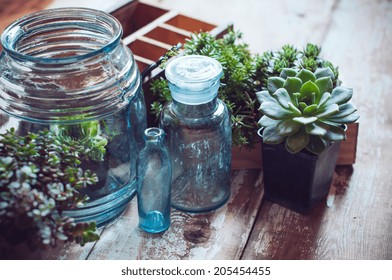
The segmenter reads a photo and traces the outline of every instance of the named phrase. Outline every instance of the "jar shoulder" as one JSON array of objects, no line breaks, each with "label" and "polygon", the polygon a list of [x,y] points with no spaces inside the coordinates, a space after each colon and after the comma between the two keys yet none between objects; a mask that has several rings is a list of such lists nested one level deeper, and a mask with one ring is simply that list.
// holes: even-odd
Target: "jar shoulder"
[{"label": "jar shoulder", "polygon": [[210,126],[220,126],[224,124],[230,125],[230,114],[226,105],[224,102],[218,99],[217,104],[216,110],[212,113],[201,117],[195,117],[187,115],[183,115],[176,113],[173,103],[168,103],[163,109],[160,119],[160,125],[164,127],[171,126],[185,126],[189,128],[196,128],[207,125]]}]

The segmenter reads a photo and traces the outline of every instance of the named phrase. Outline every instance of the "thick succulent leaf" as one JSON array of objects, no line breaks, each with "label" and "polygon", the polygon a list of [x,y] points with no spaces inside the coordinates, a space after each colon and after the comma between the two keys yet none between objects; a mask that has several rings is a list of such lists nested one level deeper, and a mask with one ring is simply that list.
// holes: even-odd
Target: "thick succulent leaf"
[{"label": "thick succulent leaf", "polygon": [[282,121],[277,125],[276,130],[280,136],[290,136],[298,132],[302,125],[298,123],[291,120],[284,120],[286,121]]},{"label": "thick succulent leaf", "polygon": [[281,106],[287,109],[289,109],[290,108],[288,104],[291,100],[290,96],[285,88],[279,88],[273,95],[273,96],[278,102]]},{"label": "thick succulent leaf", "polygon": [[305,126],[306,132],[309,134],[317,136],[324,136],[327,132],[329,128],[329,126],[323,123],[319,122],[314,122]]},{"label": "thick succulent leaf", "polygon": [[341,105],[339,104],[347,103],[352,97],[353,93],[352,89],[347,88],[340,86],[335,88],[334,88],[331,94],[331,97],[327,104],[331,104],[334,103]]},{"label": "thick succulent leaf", "polygon": [[270,95],[268,91],[258,91],[260,92],[256,92],[256,96],[258,100],[260,103],[261,105],[264,102],[268,101],[271,102],[276,102],[274,103],[278,102]]},{"label": "thick succulent leaf", "polygon": [[275,126],[269,126],[271,127],[267,127],[263,130],[262,139],[263,137],[263,142],[267,144],[278,144],[284,141],[286,137],[282,136],[281,136],[277,133],[276,128]]},{"label": "thick succulent leaf", "polygon": [[[325,118],[327,119],[325,120],[332,122],[342,124],[347,124],[352,123],[358,120],[359,118],[359,116],[357,112],[355,112],[347,116],[338,118],[332,117]],[[324,120],[323,122],[325,122]]]},{"label": "thick succulent leaf", "polygon": [[319,102],[317,106],[317,109],[319,109],[325,105],[330,98],[331,96],[332,95],[328,92],[324,92],[321,97]]},{"label": "thick succulent leaf", "polygon": [[313,116],[307,117],[303,116],[301,117],[294,117],[293,120],[294,121],[304,125],[306,125],[314,122],[317,121],[318,118]]},{"label": "thick succulent leaf", "polygon": [[335,77],[333,71],[328,67],[324,67],[326,68],[320,68],[316,69],[315,74],[315,75],[317,79],[325,77],[330,77],[332,81]]},{"label": "thick succulent leaf", "polygon": [[292,103],[290,101],[288,104],[289,108],[293,114],[293,116],[298,117],[302,115],[301,111]]},{"label": "thick succulent leaf", "polygon": [[307,106],[308,105],[304,102],[299,102],[299,106],[298,106],[301,111],[303,111]]},{"label": "thick succulent leaf", "polygon": [[310,71],[306,69],[301,69],[296,76],[297,77],[301,79],[302,83],[307,83],[305,82],[310,81],[315,82],[316,78],[316,76]]},{"label": "thick succulent leaf", "polygon": [[312,115],[315,111],[316,113],[317,108],[317,104],[313,104],[311,105],[310,105],[305,108],[304,107],[303,113],[306,115]]},{"label": "thick succulent leaf", "polygon": [[267,86],[268,92],[271,94],[275,93],[277,90],[278,89],[283,87],[285,80],[279,77],[270,77],[269,79],[268,77]]},{"label": "thick succulent leaf", "polygon": [[337,127],[331,126],[329,130],[323,137],[324,140],[336,142],[337,141],[341,141],[346,140],[346,136],[345,131],[342,127]]},{"label": "thick succulent leaf", "polygon": [[302,88],[302,83],[301,79],[300,79],[296,77],[288,77],[285,82],[283,86],[288,92],[291,96],[292,95],[295,93],[300,92],[301,86]]},{"label": "thick succulent leaf", "polygon": [[289,77],[295,77],[297,75],[297,71],[295,69],[289,68],[283,68],[280,74],[280,77],[284,79],[287,79]]},{"label": "thick succulent leaf", "polygon": [[308,150],[313,153],[317,155],[321,154],[325,149],[327,145],[326,141],[325,141],[321,138],[318,136],[313,136],[311,135],[309,139],[309,142],[306,148]]},{"label": "thick succulent leaf", "polygon": [[273,126],[275,127],[277,126],[279,122],[281,122],[280,120],[276,120],[272,119],[265,115],[261,117],[258,123],[260,126],[265,127]]},{"label": "thick succulent leaf", "polygon": [[301,129],[300,131],[295,134],[288,137],[285,143],[286,147],[287,150],[291,153],[297,153],[304,149],[308,144],[309,142],[309,136],[305,131]]},{"label": "thick succulent leaf", "polygon": [[316,97],[320,94],[320,92],[316,84],[309,80],[305,83],[303,84],[300,90],[302,100],[303,99],[308,98],[312,96],[312,93],[314,93]]},{"label": "thick succulent leaf", "polygon": [[298,108],[299,108],[299,104],[300,94],[301,93],[297,92],[293,94],[292,99],[292,103]]},{"label": "thick succulent leaf", "polygon": [[328,119],[319,119],[318,122],[321,122],[327,125],[337,127],[339,127],[343,124],[336,122],[332,121]]},{"label": "thick succulent leaf", "polygon": [[318,110],[316,117],[320,118],[324,118],[328,116],[332,115],[339,111],[339,106],[336,104],[330,104],[328,105],[327,105]]},{"label": "thick succulent leaf", "polygon": [[260,111],[264,114],[273,119],[280,120],[289,118],[293,116],[293,112],[282,107],[280,104],[272,102],[263,102],[260,107]]},{"label": "thick succulent leaf", "polygon": [[355,105],[353,103],[349,102],[344,104],[343,104],[339,106],[339,111],[338,113],[333,115],[333,118],[339,118],[347,116],[351,114],[352,114],[357,111],[357,109]]},{"label": "thick succulent leaf", "polygon": [[322,95],[326,92],[330,93],[331,92],[333,88],[333,84],[331,78],[327,77],[323,77],[316,80],[315,83],[317,86],[319,90],[320,94],[320,98],[317,99],[317,102],[319,102]]}]

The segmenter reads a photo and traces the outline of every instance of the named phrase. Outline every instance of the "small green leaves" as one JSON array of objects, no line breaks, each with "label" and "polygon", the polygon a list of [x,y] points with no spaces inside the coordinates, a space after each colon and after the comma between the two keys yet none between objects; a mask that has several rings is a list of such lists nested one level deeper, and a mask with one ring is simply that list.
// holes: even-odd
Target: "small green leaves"
[{"label": "small green leaves", "polygon": [[[295,154],[305,148],[315,154],[319,154],[332,142],[345,140],[346,135],[342,125],[356,121],[359,117],[355,106],[349,102],[352,97],[352,90],[339,86],[340,82],[337,78],[338,74],[337,68],[330,63],[320,59],[318,55],[321,50],[315,45],[309,44],[305,50],[296,56],[303,56],[300,62],[290,68],[280,67],[288,62],[282,58],[278,61],[281,72],[279,76],[274,72],[275,76],[268,78],[267,87],[269,92],[264,92],[257,98],[261,103],[260,110],[264,115],[258,123],[265,128],[266,139],[271,143],[280,143],[284,140],[287,151]],[[270,53],[265,59],[271,59],[274,53]]]},{"label": "small green leaves", "polygon": [[[98,178],[88,170],[84,171],[79,167],[80,161],[78,157],[83,151],[83,146],[70,146],[60,142],[54,132],[46,130],[24,136],[20,136],[15,133],[15,128],[9,131],[0,135],[0,219],[2,228],[8,229],[0,234],[4,241],[11,244],[25,242],[34,247],[44,248],[47,244],[54,246],[59,240],[63,241],[67,240],[79,242],[85,232],[82,230],[75,234],[71,231],[72,227],[78,227],[79,223],[75,223],[74,220],[61,215],[63,210],[72,209],[77,207],[85,202],[87,198],[79,192],[83,186],[89,185],[97,182]],[[99,132],[94,125],[90,130],[87,126],[83,126],[84,132],[93,137]],[[28,228],[28,235],[18,233],[26,231]],[[95,226],[88,231],[95,230]]]}]

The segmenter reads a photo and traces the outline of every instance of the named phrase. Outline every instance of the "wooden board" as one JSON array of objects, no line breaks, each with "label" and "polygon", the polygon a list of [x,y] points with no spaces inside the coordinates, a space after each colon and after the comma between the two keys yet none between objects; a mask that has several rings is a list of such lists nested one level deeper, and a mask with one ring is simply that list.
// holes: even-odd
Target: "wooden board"
[{"label": "wooden board", "polygon": [[[137,227],[136,200],[132,201],[126,213],[113,225],[103,229],[101,239],[82,248],[77,245],[70,244],[45,252],[44,258],[51,259],[292,259],[392,259],[392,174],[390,166],[392,159],[392,102],[389,96],[392,80],[391,72],[392,60],[388,47],[392,42],[392,3],[386,0],[374,1],[359,0],[297,1],[269,1],[249,0],[250,9],[240,1],[233,0],[222,6],[221,1],[197,0],[143,0],[149,4],[158,4],[169,10],[176,9],[186,16],[195,15],[203,21],[223,23],[230,19],[236,27],[244,33],[244,38],[256,53],[279,47],[285,42],[300,46],[308,42],[323,44],[323,56],[340,66],[341,78],[346,86],[354,87],[354,102],[359,108],[361,127],[359,131],[356,164],[352,166],[343,166],[336,169],[333,183],[328,199],[318,206],[310,215],[302,216],[263,199],[262,171],[258,170],[243,170],[233,172],[232,178],[233,196],[229,204],[215,212],[201,215],[190,215],[173,210],[173,226],[166,232],[159,235],[144,234]],[[274,21],[279,14],[279,22]]]},{"label": "wooden board", "polygon": [[244,249],[262,199],[262,173],[258,170],[243,170],[233,172],[231,184],[232,190],[232,197],[226,205],[213,212],[202,214],[193,214],[172,210],[171,218],[172,224],[166,232],[159,234],[148,234],[138,228],[137,201],[133,199],[127,211],[113,224],[104,228],[99,241],[82,248],[77,245],[68,245],[62,248],[46,252],[44,258],[49,259],[55,258],[66,259],[177,259],[239,259]]},{"label": "wooden board", "polygon": [[354,167],[342,167],[338,168],[328,201],[329,209],[323,203],[310,216],[301,216],[269,202],[264,202],[254,230],[244,254],[243,259],[392,259],[392,174],[390,164],[392,160],[392,117],[390,91],[392,84],[392,78],[389,70],[392,65],[392,59],[388,46],[392,46],[392,5],[390,1],[357,1],[341,0],[335,8],[330,25],[323,43],[323,52],[332,61],[336,62],[340,67],[344,84],[353,87],[355,92],[354,100],[359,109],[361,125],[358,141],[357,161]]}]

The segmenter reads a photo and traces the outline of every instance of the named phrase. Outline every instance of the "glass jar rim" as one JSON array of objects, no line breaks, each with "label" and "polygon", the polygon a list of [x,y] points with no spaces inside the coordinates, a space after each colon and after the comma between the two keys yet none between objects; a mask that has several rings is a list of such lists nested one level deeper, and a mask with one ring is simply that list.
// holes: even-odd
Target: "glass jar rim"
[{"label": "glass jar rim", "polygon": [[[106,51],[108,51],[116,47],[121,39],[123,30],[120,22],[113,16],[105,12],[96,9],[77,7],[68,7],[64,8],[58,8],[48,9],[26,15],[16,20],[7,26],[1,35],[0,41],[4,51],[17,58],[28,61],[46,63],[70,63],[95,56]],[[47,16],[54,20],[61,21],[66,15],[84,20],[87,16],[98,21],[98,18],[113,28],[113,34],[108,42],[96,49],[92,50],[87,53],[63,57],[39,57],[22,53],[14,48],[16,43],[25,36],[29,34],[29,31],[24,28],[27,24],[32,24],[36,19]]]}]

